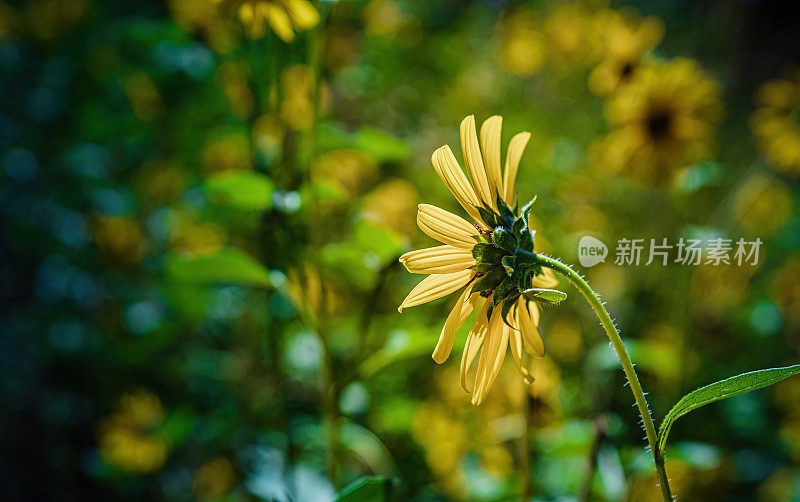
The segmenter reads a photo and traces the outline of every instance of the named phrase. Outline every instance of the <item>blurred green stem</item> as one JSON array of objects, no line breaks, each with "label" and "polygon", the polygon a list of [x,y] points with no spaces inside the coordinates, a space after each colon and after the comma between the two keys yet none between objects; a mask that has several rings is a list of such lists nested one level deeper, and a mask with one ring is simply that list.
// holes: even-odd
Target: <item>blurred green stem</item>
[{"label": "blurred green stem", "polygon": [[529,452],[530,444],[530,431],[532,420],[534,401],[529,392],[529,385],[523,382],[523,414],[524,420],[522,434],[520,440],[520,498],[521,502],[529,502],[531,494],[531,468]]},{"label": "blurred green stem", "polygon": [[628,380],[643,422],[646,435],[654,459],[656,473],[663,500],[669,502],[673,500],[671,494],[662,454],[658,448],[656,431],[644,393],[633,365],[618,331],[603,303],[597,294],[583,278],[569,266],[556,259],[539,254],[537,256],[539,264],[552,269],[569,279],[572,283],[585,297],[597,315],[615,350]]}]

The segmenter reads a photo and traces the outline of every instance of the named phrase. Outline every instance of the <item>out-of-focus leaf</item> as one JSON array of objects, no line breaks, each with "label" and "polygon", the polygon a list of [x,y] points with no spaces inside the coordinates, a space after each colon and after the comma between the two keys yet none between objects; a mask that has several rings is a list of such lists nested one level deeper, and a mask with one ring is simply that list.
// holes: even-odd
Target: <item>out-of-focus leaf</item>
[{"label": "out-of-focus leaf", "polygon": [[274,184],[270,178],[259,172],[238,170],[216,174],[206,179],[205,186],[209,197],[212,201],[238,209],[250,211],[259,211],[267,209],[271,206],[274,189]]},{"label": "out-of-focus leaf", "polygon": [[392,484],[391,480],[383,476],[364,476],[355,481],[343,489],[336,498],[336,502],[384,502],[390,500],[390,496],[392,488]]},{"label": "out-of-focus leaf", "polygon": [[664,451],[670,429],[676,419],[694,410],[707,404],[771,385],[800,372],[800,364],[792,366],[759,370],[742,374],[704,386],[684,396],[666,415],[659,430],[658,439],[659,450]]},{"label": "out-of-focus leaf", "polygon": [[[360,365],[359,372],[362,378],[368,378],[395,362],[407,359],[424,356],[430,357],[436,344],[436,338],[441,328],[433,327],[421,327],[410,331],[404,330],[395,332],[391,334],[385,346],[371,355]],[[460,352],[465,342],[465,336],[456,336],[452,353]],[[460,330],[466,330],[472,324],[466,321]]]},{"label": "out-of-focus leaf", "polygon": [[368,429],[354,422],[348,421],[341,425],[340,434],[340,440],[343,446],[353,452],[367,465],[375,472],[381,472],[388,473],[393,475],[398,472],[397,466],[390,452],[384,443],[372,432]]},{"label": "out-of-focus leaf", "polygon": [[327,123],[319,126],[319,149],[324,150],[330,150],[342,148],[350,148],[358,150],[369,155],[379,162],[398,162],[407,159],[412,151],[406,142],[387,133],[371,127],[364,127],[350,135],[335,123]]},{"label": "out-of-focus leaf", "polygon": [[353,146],[357,149],[371,155],[379,162],[383,161],[396,162],[406,159],[410,154],[410,148],[405,142],[377,129],[368,127],[364,127],[357,132],[354,137]]},{"label": "out-of-focus leaf", "polygon": [[221,249],[215,253],[196,257],[189,257],[174,255],[168,258],[166,266],[167,276],[174,281],[182,283],[193,284],[231,283],[267,287],[271,286],[268,270],[255,259],[239,249],[231,247]]}]

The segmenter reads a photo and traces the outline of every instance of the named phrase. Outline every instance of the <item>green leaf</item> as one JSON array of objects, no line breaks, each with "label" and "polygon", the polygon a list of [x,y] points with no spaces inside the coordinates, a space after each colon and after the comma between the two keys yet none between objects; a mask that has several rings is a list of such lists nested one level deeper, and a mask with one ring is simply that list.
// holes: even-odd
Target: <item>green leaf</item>
[{"label": "green leaf", "polygon": [[274,185],[271,179],[263,174],[257,172],[240,170],[220,173],[207,178],[205,182],[206,191],[210,199],[216,203],[247,211],[262,211],[271,207]]},{"label": "green leaf", "polygon": [[369,127],[364,127],[355,133],[352,144],[354,148],[374,157],[379,162],[399,162],[403,161],[409,157],[411,153],[411,149],[405,141],[396,138],[388,133]]},{"label": "green leaf", "polygon": [[524,291],[523,292],[526,298],[542,303],[555,305],[567,298],[567,294],[558,290],[538,288],[531,288]]},{"label": "green leaf", "polygon": [[479,262],[484,263],[500,263],[501,259],[506,253],[501,249],[491,244],[483,243],[478,243],[473,247],[472,252],[473,257]]},{"label": "green leaf", "polygon": [[700,388],[688,394],[679,400],[677,404],[667,413],[660,427],[658,435],[658,442],[659,450],[663,453],[672,424],[680,417],[694,410],[707,404],[768,386],[793,375],[800,373],[800,364],[792,366],[766,369],[745,373],[722,380]]},{"label": "green leaf", "polygon": [[392,489],[392,480],[383,476],[363,476],[346,487],[341,491],[336,499],[336,502],[389,502]]},{"label": "green leaf", "polygon": [[193,257],[188,257],[180,255],[173,255],[168,258],[166,265],[166,275],[174,281],[187,284],[204,285],[221,282],[267,287],[271,287],[269,272],[262,264],[238,248],[226,247],[212,254]]},{"label": "green leaf", "polygon": [[515,221],[516,217],[511,208],[505,202],[498,193],[496,196],[496,203],[501,216],[507,225],[511,225]]}]

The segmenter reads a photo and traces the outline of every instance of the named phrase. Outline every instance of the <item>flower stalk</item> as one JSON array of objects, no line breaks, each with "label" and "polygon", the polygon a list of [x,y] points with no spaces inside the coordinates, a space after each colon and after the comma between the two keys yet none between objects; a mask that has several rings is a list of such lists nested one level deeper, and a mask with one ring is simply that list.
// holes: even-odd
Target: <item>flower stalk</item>
[{"label": "flower stalk", "polygon": [[654,459],[656,473],[659,487],[664,501],[669,502],[673,501],[665,468],[663,455],[658,447],[656,431],[644,393],[630,358],[619,333],[614,323],[599,296],[583,278],[569,266],[554,258],[537,254],[537,264],[552,269],[567,278],[583,295],[594,310],[607,334],[616,352],[629,383],[642,419],[649,446]]}]

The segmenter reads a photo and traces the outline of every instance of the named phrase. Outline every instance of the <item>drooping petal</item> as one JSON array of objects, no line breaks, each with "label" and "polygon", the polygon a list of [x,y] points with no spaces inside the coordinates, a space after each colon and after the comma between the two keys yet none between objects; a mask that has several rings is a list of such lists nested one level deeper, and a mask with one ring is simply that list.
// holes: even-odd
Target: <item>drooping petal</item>
[{"label": "drooping petal", "polygon": [[494,202],[496,195],[504,193],[504,188],[501,171],[501,139],[502,117],[495,115],[486,120],[482,125],[480,133],[481,141],[481,148],[485,165],[490,194]]},{"label": "drooping petal", "polygon": [[470,249],[458,248],[448,245],[434,247],[421,249],[408,252],[401,256],[399,260],[406,268],[409,272],[419,274],[440,274],[456,272],[466,269],[478,263],[474,258]]},{"label": "drooping petal", "polygon": [[319,14],[313,5],[307,0],[284,0],[284,4],[294,26],[299,30],[307,30],[316,26],[319,21]]},{"label": "drooping petal", "polygon": [[421,230],[429,236],[441,242],[452,246],[471,250],[477,242],[472,236],[478,233],[476,228],[465,220],[445,210],[429,204],[419,204],[417,218],[417,223]]},{"label": "drooping petal", "polygon": [[515,325],[520,331],[522,335],[525,349],[532,355],[539,357],[543,357],[546,352],[544,342],[538,329],[539,317],[538,307],[536,303],[521,297],[518,301],[515,311]]},{"label": "drooping petal", "polygon": [[444,325],[437,344],[433,352],[432,357],[436,363],[441,364],[446,361],[453,347],[456,332],[471,314],[479,296],[478,294],[471,294],[472,286],[468,286],[457,300]]},{"label": "drooping petal", "polygon": [[480,405],[487,395],[502,367],[508,345],[509,332],[502,320],[500,309],[496,309],[492,312],[478,365],[475,389],[472,399],[473,405]]},{"label": "drooping petal", "polygon": [[262,8],[264,12],[264,16],[272,29],[284,42],[288,43],[294,41],[294,33],[289,16],[285,9],[278,5],[271,3],[259,2],[256,8]]},{"label": "drooping petal", "polygon": [[495,208],[495,202],[492,198],[477,136],[474,116],[470,115],[463,120],[460,127],[460,136],[463,154],[468,174],[476,193],[479,197],[488,207]]},{"label": "drooping petal", "polygon": [[436,172],[459,203],[472,218],[477,222],[482,222],[478,211],[475,206],[480,204],[479,200],[463,171],[462,171],[449,146],[445,145],[435,151],[432,157],[432,163]]},{"label": "drooping petal", "polygon": [[434,274],[427,277],[420,282],[408,295],[397,310],[401,313],[404,308],[420,305],[446,296],[456,291],[466,285],[474,275],[474,271],[468,269],[462,271],[444,274]]},{"label": "drooping petal", "polygon": [[509,204],[513,205],[515,194],[517,173],[520,161],[525,148],[531,136],[530,132],[522,132],[515,135],[509,143],[505,164],[503,185],[504,183],[504,191],[503,198]]},{"label": "drooping petal", "polygon": [[530,384],[533,380],[533,376],[524,365],[522,360],[523,356],[524,344],[521,332],[518,330],[505,326],[505,328],[509,330],[509,348],[516,367],[526,384]]},{"label": "drooping petal", "polygon": [[463,389],[467,392],[471,392],[467,380],[467,374],[479,350],[488,330],[488,322],[487,315],[488,309],[491,304],[491,299],[486,299],[468,335],[463,352],[460,364],[460,382]]},{"label": "drooping petal", "polygon": [[536,275],[533,280],[533,287],[540,288],[551,289],[557,286],[560,283],[555,274],[552,270],[547,268],[542,268],[543,275]]}]

